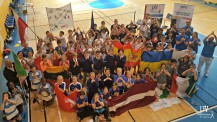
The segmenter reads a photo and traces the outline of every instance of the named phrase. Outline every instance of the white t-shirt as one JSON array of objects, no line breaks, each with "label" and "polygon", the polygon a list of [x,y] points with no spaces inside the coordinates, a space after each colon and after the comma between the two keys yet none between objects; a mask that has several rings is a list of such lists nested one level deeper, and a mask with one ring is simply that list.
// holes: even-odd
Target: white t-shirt
[{"label": "white t-shirt", "polygon": [[59,38],[61,40],[62,44],[62,46],[66,47],[66,40],[64,36],[63,36]]},{"label": "white t-shirt", "polygon": [[101,33],[101,38],[104,40],[106,40],[108,32],[104,32],[106,33]]},{"label": "white t-shirt", "polygon": [[149,30],[147,25],[141,25],[139,31],[140,29],[141,34],[142,33],[144,37],[148,37]]}]

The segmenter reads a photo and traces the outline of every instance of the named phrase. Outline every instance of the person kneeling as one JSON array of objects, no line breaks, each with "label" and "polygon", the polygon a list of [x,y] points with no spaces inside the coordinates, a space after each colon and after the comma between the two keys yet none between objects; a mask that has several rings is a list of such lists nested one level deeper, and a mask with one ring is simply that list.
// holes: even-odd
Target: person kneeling
[{"label": "person kneeling", "polygon": [[79,121],[83,120],[84,118],[90,115],[92,115],[93,111],[93,110],[89,105],[88,101],[88,97],[86,96],[84,91],[82,91],[84,90],[80,91],[80,95],[77,99],[76,101],[77,107],[78,112],[77,110],[77,116],[79,117]]},{"label": "person kneeling", "polygon": [[41,85],[39,85],[38,92],[37,98],[38,97],[39,99],[38,100],[39,104],[44,106],[48,106],[52,104],[53,104],[54,100],[54,98],[51,91],[50,86],[50,84],[46,82],[46,80],[47,79],[43,78],[41,80]]},{"label": "person kneeling", "polygon": [[110,119],[108,111],[104,108],[104,103],[102,99],[100,97],[98,93],[95,93],[93,98],[91,102],[92,106],[93,110],[94,108],[93,120],[96,121],[96,116],[98,116],[102,114],[103,114],[106,120],[107,121],[111,121],[111,119]]}]

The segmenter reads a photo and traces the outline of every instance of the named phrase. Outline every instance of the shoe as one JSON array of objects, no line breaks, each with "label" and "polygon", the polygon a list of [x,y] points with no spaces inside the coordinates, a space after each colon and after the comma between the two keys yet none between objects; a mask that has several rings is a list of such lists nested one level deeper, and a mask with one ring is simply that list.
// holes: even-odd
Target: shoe
[{"label": "shoe", "polygon": [[37,102],[36,98],[33,99],[33,104]]},{"label": "shoe", "polygon": [[44,109],[42,108],[39,110],[42,112],[44,112]]},{"label": "shoe", "polygon": [[195,94],[198,90],[198,88],[195,88],[194,93]]},{"label": "shoe", "polygon": [[109,117],[105,120],[108,122],[112,121],[111,120],[111,118]]},{"label": "shoe", "polygon": [[205,73],[204,76],[207,77],[208,77],[208,73]]}]

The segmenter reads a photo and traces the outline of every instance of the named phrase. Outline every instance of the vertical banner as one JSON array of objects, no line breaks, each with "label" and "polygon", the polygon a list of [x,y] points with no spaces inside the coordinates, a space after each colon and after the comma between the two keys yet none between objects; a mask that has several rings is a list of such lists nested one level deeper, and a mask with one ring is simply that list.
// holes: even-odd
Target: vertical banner
[{"label": "vertical banner", "polygon": [[174,6],[173,15],[173,19],[176,19],[176,24],[178,28],[181,28],[186,25],[186,20],[192,20],[194,11],[194,7],[193,5],[183,4],[175,3]]},{"label": "vertical banner", "polygon": [[67,28],[74,27],[74,24],[72,12],[71,3],[68,4],[68,5],[58,8],[46,8],[47,15],[50,28],[51,31],[54,31]]},{"label": "vertical banner", "polygon": [[[0,70],[2,67],[3,56],[4,44],[4,39],[3,41],[2,37],[0,33]],[[0,30],[1,32],[1,27]]]},{"label": "vertical banner", "polygon": [[150,18],[159,18],[157,19],[163,18],[164,11],[165,5],[166,4],[146,4],[145,7],[144,17],[145,19],[145,15],[148,14],[152,17]]}]

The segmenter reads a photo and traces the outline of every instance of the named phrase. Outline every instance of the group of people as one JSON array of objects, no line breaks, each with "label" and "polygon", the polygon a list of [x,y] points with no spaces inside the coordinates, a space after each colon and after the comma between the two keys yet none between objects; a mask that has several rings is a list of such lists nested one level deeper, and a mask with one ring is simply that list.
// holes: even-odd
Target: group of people
[{"label": "group of people", "polygon": [[[63,31],[59,31],[59,36],[55,36],[47,30],[45,38],[38,38],[37,49],[36,53],[27,43],[23,43],[23,49],[17,53],[18,58],[26,72],[28,73],[27,82],[24,86],[34,92],[37,102],[44,105],[48,105],[52,104],[53,98],[53,92],[49,83],[45,81],[50,78],[49,73],[45,70],[49,67],[56,66],[62,66],[64,71],[57,77],[56,77],[59,90],[66,96],[74,91],[79,95],[76,101],[77,107],[77,113],[81,120],[92,113],[94,121],[96,116],[103,114],[107,121],[111,121],[106,100],[118,96],[126,91],[135,84],[138,84],[148,82],[157,82],[157,87],[162,90],[170,90],[172,78],[175,74],[181,77],[192,77],[195,82],[198,80],[198,76],[204,63],[206,64],[205,71],[205,75],[207,78],[210,66],[213,59],[213,55],[217,41],[214,31],[201,42],[198,35],[191,26],[191,21],[187,20],[186,22],[186,26],[180,29],[176,28],[176,24],[172,22],[169,29],[164,33],[157,19],[152,19],[148,13],[140,26],[132,22],[129,25],[119,24],[117,19],[114,20],[114,24],[112,24],[110,30],[106,26],[105,21],[102,21],[99,29],[96,23],[93,28],[88,30],[86,33],[78,28],[73,30],[68,30],[68,36],[66,37]],[[185,50],[188,52],[186,56],[182,57],[178,60],[172,59],[169,65],[162,63],[157,72],[151,72],[151,69],[147,67],[142,71],[135,70],[131,67],[125,67],[126,59],[123,49],[119,49],[117,54],[114,53],[114,48],[113,41],[119,41],[122,45],[130,43],[134,49],[141,49],[148,52],[155,51],[176,50],[180,51]],[[4,75],[7,81],[8,91],[3,94],[3,100],[1,108],[5,113],[7,120],[14,122],[15,120],[21,120],[19,112],[22,112],[20,105],[22,105],[21,99],[17,99],[16,94],[21,98],[24,94],[22,91],[23,85],[20,81],[13,63],[8,58],[5,62],[6,66],[4,70]],[[204,45],[197,69],[194,63],[198,49],[202,42]],[[40,70],[35,67],[34,58],[41,58],[40,66]],[[68,87],[63,79],[70,79],[71,83]],[[52,46],[54,42],[58,43],[56,47]]]}]

